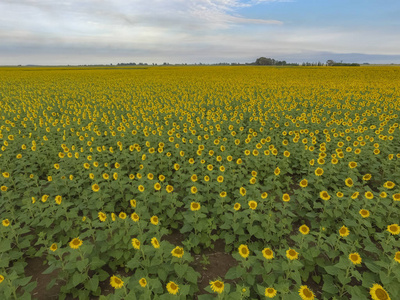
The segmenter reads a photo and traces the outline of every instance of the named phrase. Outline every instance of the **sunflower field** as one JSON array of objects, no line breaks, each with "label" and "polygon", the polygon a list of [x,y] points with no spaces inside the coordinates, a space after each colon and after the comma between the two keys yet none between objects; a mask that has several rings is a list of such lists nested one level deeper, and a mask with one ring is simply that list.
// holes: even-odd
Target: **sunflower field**
[{"label": "sunflower field", "polygon": [[[303,299],[351,299],[400,300],[400,67],[394,67],[199,67],[176,67],[120,68],[114,67],[0,68],[0,75],[0,290],[0,299],[36,299],[37,279],[27,272],[30,260],[39,258],[44,266],[43,275],[51,274],[46,285],[48,289],[58,287],[58,299]],[[225,252],[235,261],[226,273],[210,280],[206,288],[198,287],[202,275],[194,266],[195,257],[212,252],[216,241],[223,242]],[[171,237],[175,233],[183,238],[178,244]]]}]

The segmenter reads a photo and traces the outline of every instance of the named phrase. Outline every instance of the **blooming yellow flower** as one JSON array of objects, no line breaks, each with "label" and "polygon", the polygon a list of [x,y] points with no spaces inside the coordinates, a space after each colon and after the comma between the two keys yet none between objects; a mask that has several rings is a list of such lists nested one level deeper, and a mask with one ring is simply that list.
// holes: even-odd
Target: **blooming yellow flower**
[{"label": "blooming yellow flower", "polygon": [[262,251],[263,257],[268,260],[272,259],[274,256],[274,252],[269,248],[264,248]]},{"label": "blooming yellow flower", "polygon": [[370,289],[370,294],[373,300],[391,300],[390,296],[382,286],[378,284],[373,284],[373,285]]},{"label": "blooming yellow flower", "polygon": [[140,245],[141,245],[140,241],[136,238],[133,238],[131,242],[134,249],[140,250]]},{"label": "blooming yellow flower", "polygon": [[298,258],[298,254],[300,254],[293,249],[288,249],[286,252],[286,257],[291,260],[299,259]]},{"label": "blooming yellow flower", "polygon": [[347,237],[349,234],[349,229],[345,226],[344,225],[339,229],[339,233],[341,237]]},{"label": "blooming yellow flower", "polygon": [[392,224],[388,226],[387,227],[387,231],[391,233],[393,235],[398,235],[400,232],[400,226],[397,224]]},{"label": "blooming yellow flower", "polygon": [[110,278],[110,285],[115,289],[119,289],[123,287],[124,283],[120,278],[114,275]]},{"label": "blooming yellow flower", "polygon": [[69,244],[72,249],[78,249],[83,243],[83,241],[79,239],[79,236],[78,238],[74,238]]},{"label": "blooming yellow flower", "polygon": [[139,281],[140,286],[144,288],[145,286],[146,288],[147,282],[146,278],[141,278]]},{"label": "blooming yellow flower", "polygon": [[315,296],[313,292],[305,285],[304,285],[300,287],[299,292],[300,297],[304,300],[313,300]]},{"label": "blooming yellow flower", "polygon": [[150,219],[151,224],[156,225],[158,225],[159,221],[158,217],[156,216],[152,216]]},{"label": "blooming yellow flower", "polygon": [[8,227],[10,225],[10,221],[8,219],[4,219],[2,222],[2,224],[4,227]]},{"label": "blooming yellow flower", "polygon": [[172,256],[179,258],[183,257],[184,253],[184,251],[182,247],[176,246],[171,252]]},{"label": "blooming yellow flower", "polygon": [[213,291],[214,292],[221,294],[224,290],[224,282],[220,281],[221,280],[217,280],[215,281],[210,281],[210,284],[211,288]]},{"label": "blooming yellow flower", "polygon": [[238,249],[239,253],[243,258],[247,258],[249,255],[249,250],[247,245],[245,245],[241,244]]},{"label": "blooming yellow flower", "polygon": [[271,287],[269,287],[265,289],[265,296],[268,298],[272,298],[276,296],[277,292],[277,290]]},{"label": "blooming yellow flower", "polygon": [[248,202],[249,208],[253,210],[255,210],[257,207],[257,202],[252,200]]},{"label": "blooming yellow flower", "polygon": [[306,225],[302,225],[302,227],[301,225],[299,229],[300,233],[303,233],[301,234],[306,235],[308,234],[310,230],[308,226]]},{"label": "blooming yellow flower", "polygon": [[191,202],[190,207],[190,208],[192,211],[196,211],[200,210],[201,206],[200,203],[196,202]]},{"label": "blooming yellow flower", "polygon": [[360,255],[356,252],[354,253],[349,254],[349,260],[355,265],[361,264],[362,260]]},{"label": "blooming yellow flower", "polygon": [[151,240],[151,245],[152,243],[153,247],[157,249],[160,248],[160,245],[156,237],[153,237]]},{"label": "blooming yellow flower", "polygon": [[54,243],[50,246],[50,250],[54,252],[58,249],[58,247],[56,243]]},{"label": "blooming yellow flower", "polygon": [[92,190],[95,192],[97,192],[101,189],[100,188],[98,184],[93,184],[92,186]]},{"label": "blooming yellow flower", "polygon": [[175,295],[177,294],[179,290],[179,286],[175,283],[171,281],[166,285],[167,290],[170,294]]}]

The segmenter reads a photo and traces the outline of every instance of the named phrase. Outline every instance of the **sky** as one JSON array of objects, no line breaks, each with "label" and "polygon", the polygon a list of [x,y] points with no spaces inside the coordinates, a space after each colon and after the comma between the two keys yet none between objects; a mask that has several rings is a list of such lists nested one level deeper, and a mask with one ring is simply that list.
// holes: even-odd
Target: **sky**
[{"label": "sky", "polygon": [[290,62],[325,62],[329,59],[346,62],[371,63],[400,63],[400,1],[396,0],[120,0],[73,0],[65,1],[43,0],[0,0],[0,65],[63,65],[135,63],[161,64],[165,63],[250,63],[262,56]]}]

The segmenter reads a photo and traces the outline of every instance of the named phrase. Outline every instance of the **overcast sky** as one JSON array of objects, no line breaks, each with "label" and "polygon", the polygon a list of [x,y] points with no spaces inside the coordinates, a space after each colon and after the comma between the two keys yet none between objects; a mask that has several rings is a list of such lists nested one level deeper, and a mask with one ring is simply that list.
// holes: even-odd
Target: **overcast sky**
[{"label": "overcast sky", "polygon": [[45,0],[0,0],[0,65],[31,64],[115,64],[119,62],[182,63],[253,62],[257,57],[264,56],[291,62],[338,60],[349,62],[400,63],[400,0],[221,0],[73,0],[67,1]]}]

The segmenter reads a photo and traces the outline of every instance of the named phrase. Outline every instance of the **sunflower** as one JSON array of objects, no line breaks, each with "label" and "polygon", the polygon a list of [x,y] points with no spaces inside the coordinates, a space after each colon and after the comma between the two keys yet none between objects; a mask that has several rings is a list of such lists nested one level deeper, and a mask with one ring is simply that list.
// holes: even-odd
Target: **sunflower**
[{"label": "sunflower", "polygon": [[49,195],[43,195],[41,199],[41,200],[44,204],[48,199]]},{"label": "sunflower", "polygon": [[98,192],[100,189],[99,185],[97,183],[92,185],[92,189],[94,192]]},{"label": "sunflower", "polygon": [[249,255],[249,250],[247,245],[245,245],[241,244],[238,249],[239,253],[243,258],[247,258]]},{"label": "sunflower", "polygon": [[352,169],[357,167],[357,162],[351,161],[353,162],[349,162],[349,164],[348,164],[351,169],[352,167]]},{"label": "sunflower", "polygon": [[58,247],[56,243],[54,243],[50,246],[50,250],[54,252],[58,249]]},{"label": "sunflower", "polygon": [[384,183],[383,187],[390,189],[393,189],[395,185],[396,184],[391,181],[388,181]]},{"label": "sunflower", "polygon": [[339,229],[339,233],[341,237],[347,237],[349,234],[349,229],[345,226],[344,225]]},{"label": "sunflower", "polygon": [[110,278],[110,285],[115,289],[119,289],[123,287],[124,283],[121,279],[114,275]]},{"label": "sunflower", "polygon": [[156,225],[158,225],[159,221],[159,218],[156,216],[152,216],[150,219],[151,224]]},{"label": "sunflower", "polygon": [[196,194],[198,190],[197,187],[193,186],[191,188],[191,192],[192,194]]},{"label": "sunflower", "polygon": [[390,296],[389,295],[381,285],[377,284],[373,284],[373,285],[370,289],[370,294],[373,300],[391,300]]},{"label": "sunflower", "polygon": [[169,194],[170,193],[173,192],[174,188],[173,190],[173,186],[169,185],[167,185],[166,190]]},{"label": "sunflower", "polygon": [[355,265],[361,264],[362,260],[360,256],[356,251],[355,253],[353,253],[349,254],[349,260]]},{"label": "sunflower", "polygon": [[291,260],[299,259],[298,258],[298,254],[300,254],[293,249],[288,249],[286,252],[286,257]]},{"label": "sunflower", "polygon": [[194,182],[196,182],[198,179],[197,175],[195,174],[194,173],[191,177],[191,181]]},{"label": "sunflower", "polygon": [[327,191],[321,191],[320,194],[320,198],[326,201],[330,199],[331,197],[328,193]]},{"label": "sunflower", "polygon": [[1,284],[4,280],[5,279],[3,275],[0,275],[0,282]]},{"label": "sunflower", "polygon": [[111,213],[111,217],[112,221],[115,221],[116,219],[116,214],[115,213]]},{"label": "sunflower", "polygon": [[356,199],[359,195],[359,192],[354,192],[351,197],[352,199]]},{"label": "sunflower", "polygon": [[307,179],[303,179],[302,181],[301,179],[299,186],[300,184],[300,187],[304,188],[308,186],[308,180]]},{"label": "sunflower", "polygon": [[141,278],[139,281],[140,286],[143,287],[143,288],[147,286],[147,282],[146,278]]},{"label": "sunflower", "polygon": [[4,227],[8,227],[10,225],[10,221],[8,219],[4,219],[2,222],[2,224]]},{"label": "sunflower", "polygon": [[220,175],[220,176],[217,177],[217,181],[220,183],[222,183],[224,181],[224,177]]},{"label": "sunflower", "polygon": [[387,227],[387,231],[391,233],[393,235],[398,235],[400,232],[400,226],[397,224],[392,224],[388,226]]},{"label": "sunflower", "polygon": [[400,251],[398,251],[395,253],[394,260],[397,261],[399,264],[400,262]]},{"label": "sunflower", "polygon": [[99,220],[102,222],[104,222],[105,221],[107,217],[105,213],[101,212],[99,212],[98,215]]},{"label": "sunflower", "polygon": [[345,181],[346,186],[351,187],[352,187],[354,183],[352,179],[353,178],[347,178]]},{"label": "sunflower", "polygon": [[280,169],[279,167],[276,167],[275,171],[274,169],[274,173],[277,177],[279,175],[281,170]]},{"label": "sunflower", "polygon": [[135,199],[131,199],[130,202],[130,204],[132,208],[136,208],[136,206],[137,204]]},{"label": "sunflower", "polygon": [[140,250],[140,245],[141,245],[140,241],[136,238],[133,238],[131,241],[132,245],[134,249]]},{"label": "sunflower", "polygon": [[255,210],[257,207],[257,202],[253,200],[249,201],[248,204],[250,209]]},{"label": "sunflower", "polygon": [[243,187],[241,187],[240,190],[240,194],[243,196],[247,195],[246,194],[246,189]]},{"label": "sunflower", "polygon": [[394,201],[400,201],[400,193],[395,193],[397,194],[393,194],[392,197]]},{"label": "sunflower", "polygon": [[198,211],[201,207],[200,203],[196,202],[191,202],[190,207],[191,210],[194,211]]},{"label": "sunflower", "polygon": [[142,192],[145,190],[144,186],[143,185],[139,185],[138,188],[139,191]]},{"label": "sunflower", "polygon": [[262,251],[263,257],[268,260],[272,259],[273,257],[274,259],[274,252],[269,248],[264,248]]},{"label": "sunflower", "polygon": [[369,181],[371,178],[372,177],[371,174],[367,173],[369,174],[365,174],[362,179],[365,181]]},{"label": "sunflower", "polygon": [[386,198],[387,197],[387,193],[385,192],[381,192],[379,196],[382,198]]},{"label": "sunflower", "polygon": [[169,293],[174,295],[178,293],[179,289],[179,286],[175,283],[171,281],[166,285],[167,290]]},{"label": "sunflower", "polygon": [[156,237],[153,237],[151,240],[151,245],[152,243],[153,247],[157,249],[161,247],[160,246],[159,242]]},{"label": "sunflower", "polygon": [[369,199],[369,200],[373,199],[374,196],[372,192],[368,191],[366,192],[365,193],[365,198]]},{"label": "sunflower", "polygon": [[119,218],[123,220],[126,219],[127,216],[125,212],[120,212],[119,214]]},{"label": "sunflower", "polygon": [[370,216],[370,212],[369,211],[365,209],[361,209],[359,212],[360,215],[364,218],[366,218]]},{"label": "sunflower", "polygon": [[265,289],[265,296],[268,298],[272,298],[276,296],[277,292],[277,290],[273,289],[275,288],[269,287]]},{"label": "sunflower", "polygon": [[211,288],[213,291],[214,292],[221,294],[224,290],[224,282],[220,281],[221,280],[218,280],[214,281],[210,281]]},{"label": "sunflower", "polygon": [[318,167],[315,171],[315,175],[318,176],[322,176],[324,172],[324,170],[323,169]]},{"label": "sunflower", "polygon": [[157,191],[159,191],[161,188],[160,182],[159,184],[158,182],[154,184],[154,189]]},{"label": "sunflower", "polygon": [[6,186],[1,186],[0,190],[4,192],[6,192],[8,189],[8,187]]},{"label": "sunflower", "polygon": [[283,193],[282,200],[285,202],[289,202],[290,200],[290,195],[286,193],[284,195]]},{"label": "sunflower", "polygon": [[263,199],[266,199],[268,197],[268,193],[267,192],[263,192],[261,195],[262,200]]},{"label": "sunflower", "polygon": [[310,230],[308,226],[306,225],[302,225],[302,227],[301,225],[299,229],[300,233],[303,233],[301,234],[306,235],[308,234]]},{"label": "sunflower", "polygon": [[240,203],[235,203],[234,206],[234,210],[237,211],[241,208],[241,207]]},{"label": "sunflower", "polygon": [[304,300],[313,300],[315,296],[313,292],[305,285],[300,287],[299,292],[300,297]]},{"label": "sunflower", "polygon": [[184,252],[183,248],[182,248],[178,246],[176,246],[171,252],[172,256],[179,258],[183,257],[184,253]]},{"label": "sunflower", "polygon": [[104,178],[102,179],[108,180],[109,178],[109,174],[105,173],[104,172],[102,176]]},{"label": "sunflower", "polygon": [[222,191],[221,193],[220,191],[220,196],[221,198],[225,198],[227,195],[226,191]]},{"label": "sunflower", "polygon": [[72,249],[78,249],[83,243],[83,241],[79,239],[79,236],[78,238],[74,238],[69,244]]},{"label": "sunflower", "polygon": [[131,214],[131,218],[134,222],[138,222],[139,220],[139,215],[137,213],[133,213]]}]

